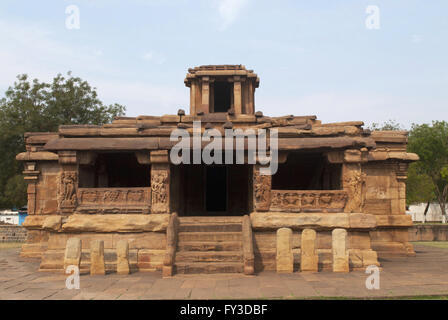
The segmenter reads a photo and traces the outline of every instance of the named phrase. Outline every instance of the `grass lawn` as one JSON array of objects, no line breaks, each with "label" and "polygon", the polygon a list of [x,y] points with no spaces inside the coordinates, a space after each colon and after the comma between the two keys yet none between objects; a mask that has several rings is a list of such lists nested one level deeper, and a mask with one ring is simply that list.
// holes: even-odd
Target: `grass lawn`
[{"label": "grass lawn", "polygon": [[23,244],[23,242],[0,242],[0,250],[3,249],[16,248],[20,248]]},{"label": "grass lawn", "polygon": [[444,249],[448,249],[448,241],[419,241],[417,242],[412,242],[412,244],[421,245],[432,247],[440,248]]}]

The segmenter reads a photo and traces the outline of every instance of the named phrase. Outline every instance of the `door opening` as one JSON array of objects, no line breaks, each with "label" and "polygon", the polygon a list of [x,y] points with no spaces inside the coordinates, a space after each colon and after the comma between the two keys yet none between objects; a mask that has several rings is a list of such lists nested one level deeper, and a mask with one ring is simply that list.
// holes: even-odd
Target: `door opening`
[{"label": "door opening", "polygon": [[226,166],[206,166],[206,190],[205,194],[206,198],[206,211],[213,212],[221,212],[227,210],[227,170]]}]

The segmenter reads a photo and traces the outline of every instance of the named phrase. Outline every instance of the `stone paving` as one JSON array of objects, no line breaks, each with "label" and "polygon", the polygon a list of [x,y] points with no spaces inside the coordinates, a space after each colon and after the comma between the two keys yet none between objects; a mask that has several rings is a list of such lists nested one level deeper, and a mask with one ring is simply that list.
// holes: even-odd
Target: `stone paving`
[{"label": "stone paving", "polygon": [[288,299],[334,297],[370,298],[432,295],[448,295],[448,274],[445,269],[448,264],[448,250],[419,245],[415,245],[416,257],[405,257],[381,260],[383,269],[380,274],[380,290],[366,290],[365,282],[368,275],[361,271],[354,271],[347,274],[340,274],[329,272],[310,273],[296,272],[292,274],[277,274],[273,272],[262,272],[253,277],[236,274],[198,275],[177,275],[168,279],[163,279],[161,272],[147,273],[138,272],[125,276],[114,274],[99,276],[81,275],[80,289],[67,290],[65,286],[66,275],[38,271],[39,260],[21,258],[18,254],[19,249],[0,249],[0,299],[106,299],[252,299],[273,298]]}]

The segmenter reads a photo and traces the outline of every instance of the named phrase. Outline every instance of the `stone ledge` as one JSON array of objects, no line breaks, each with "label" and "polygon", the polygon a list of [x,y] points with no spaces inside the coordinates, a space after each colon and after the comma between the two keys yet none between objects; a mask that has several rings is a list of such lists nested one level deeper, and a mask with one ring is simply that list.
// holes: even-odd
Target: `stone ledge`
[{"label": "stone ledge", "polygon": [[165,231],[168,225],[170,214],[151,214],[147,215],[137,214],[129,214],[93,215],[75,214],[68,217],[67,221],[62,226],[62,231],[69,232],[118,232],[122,233],[131,232],[143,232],[148,231],[157,232],[161,232]]},{"label": "stone ledge", "polygon": [[403,215],[374,215],[378,227],[412,227],[413,224],[411,216],[402,214]]},{"label": "stone ledge", "polygon": [[252,226],[254,230],[274,230],[285,227],[299,230],[306,228],[329,230],[336,228],[353,229],[364,229],[369,230],[373,229],[377,226],[375,218],[373,215],[361,213],[295,213],[273,212],[254,212],[250,214]]}]

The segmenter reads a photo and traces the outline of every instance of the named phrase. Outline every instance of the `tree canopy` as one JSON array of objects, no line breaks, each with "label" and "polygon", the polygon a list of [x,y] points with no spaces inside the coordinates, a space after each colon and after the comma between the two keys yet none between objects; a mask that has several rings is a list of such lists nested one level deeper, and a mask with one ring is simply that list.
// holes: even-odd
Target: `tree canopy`
[{"label": "tree canopy", "polygon": [[70,124],[102,124],[111,122],[113,118],[124,114],[126,108],[119,104],[104,105],[98,98],[96,88],[92,88],[87,82],[78,77],[73,77],[69,71],[66,76],[59,74],[49,83],[41,82],[37,79],[30,81],[26,74],[18,75],[15,84],[6,90],[5,95],[0,100],[0,208],[23,206],[26,202],[26,187],[21,175],[22,165],[15,160],[16,154],[25,151],[24,132],[36,132],[57,131],[59,125]]},{"label": "tree canopy", "polygon": [[443,215],[446,215],[446,203],[448,199],[448,123],[444,121],[433,121],[431,125],[427,124],[418,125],[414,124],[409,134],[408,151],[419,154],[420,160],[411,166],[413,166],[416,174],[426,178],[427,183],[431,181],[435,197],[439,203]]}]

